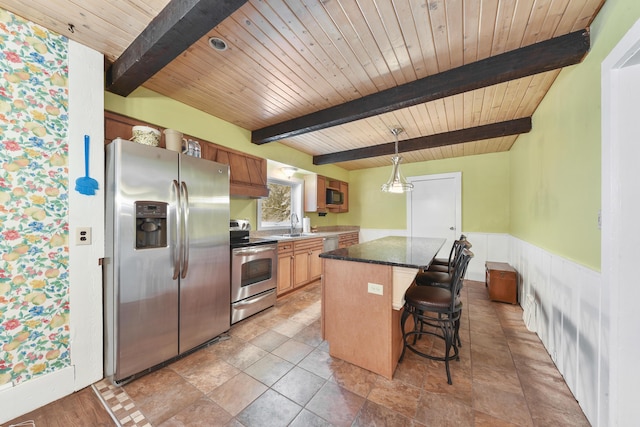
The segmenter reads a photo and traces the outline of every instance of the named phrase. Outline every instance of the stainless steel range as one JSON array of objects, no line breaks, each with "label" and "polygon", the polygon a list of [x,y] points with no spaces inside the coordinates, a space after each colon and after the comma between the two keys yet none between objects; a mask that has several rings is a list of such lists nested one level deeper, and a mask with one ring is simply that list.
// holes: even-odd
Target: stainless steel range
[{"label": "stainless steel range", "polygon": [[268,239],[252,238],[248,235],[250,227],[245,221],[230,220],[231,267],[231,323],[233,324],[274,305],[276,301],[277,273],[277,241]]}]

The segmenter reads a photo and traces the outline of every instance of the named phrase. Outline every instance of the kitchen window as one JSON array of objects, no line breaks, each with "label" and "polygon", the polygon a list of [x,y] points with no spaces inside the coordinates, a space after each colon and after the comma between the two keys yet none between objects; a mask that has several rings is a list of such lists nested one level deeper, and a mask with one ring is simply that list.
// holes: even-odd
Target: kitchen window
[{"label": "kitchen window", "polygon": [[302,225],[303,181],[292,180],[292,181],[273,179],[269,179],[267,184],[269,189],[269,197],[258,200],[258,229],[291,228],[291,221],[292,213],[295,213],[298,219],[296,227],[301,229]]}]

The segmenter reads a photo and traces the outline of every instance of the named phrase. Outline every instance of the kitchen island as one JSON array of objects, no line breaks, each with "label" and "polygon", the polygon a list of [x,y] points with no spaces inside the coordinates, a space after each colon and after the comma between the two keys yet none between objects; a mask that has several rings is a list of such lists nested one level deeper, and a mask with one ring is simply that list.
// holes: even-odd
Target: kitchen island
[{"label": "kitchen island", "polygon": [[393,236],[319,254],[323,261],[322,292],[322,336],[329,344],[330,355],[341,359],[391,379],[402,350],[402,335],[400,325],[400,318],[405,292],[419,270],[428,267],[446,240],[439,238],[417,238]]}]

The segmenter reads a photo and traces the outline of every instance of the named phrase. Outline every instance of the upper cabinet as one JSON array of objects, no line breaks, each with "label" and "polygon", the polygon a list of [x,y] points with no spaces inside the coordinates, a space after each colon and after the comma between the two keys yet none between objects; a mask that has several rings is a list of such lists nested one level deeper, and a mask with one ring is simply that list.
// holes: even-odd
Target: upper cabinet
[{"label": "upper cabinet", "polygon": [[337,213],[348,212],[348,183],[318,175],[305,175],[305,212],[316,212],[320,213],[333,212]]},{"label": "upper cabinet", "polygon": [[327,210],[330,212],[339,213],[348,212],[348,202],[349,198],[348,191],[348,183],[342,181],[326,178],[327,186],[326,188],[335,192],[339,193],[339,202],[337,201],[334,203],[329,203],[328,196],[327,197]]},{"label": "upper cabinet", "polygon": [[[267,163],[264,159],[225,147],[185,134],[184,138],[197,140],[200,144],[202,158],[230,165],[230,195],[233,196],[254,198],[267,197],[269,193],[267,185]],[[153,126],[163,132],[163,128],[138,120],[117,114],[105,111],[105,144],[109,143],[114,139],[118,137],[130,139],[132,135],[132,126],[139,125]],[[162,134],[159,147],[165,147],[164,134]]]},{"label": "upper cabinet", "polygon": [[322,176],[313,174],[311,175],[305,175],[304,179],[305,181],[305,185],[304,200],[305,198],[304,208],[305,212],[326,212],[326,198],[325,194],[326,184],[326,178]]}]

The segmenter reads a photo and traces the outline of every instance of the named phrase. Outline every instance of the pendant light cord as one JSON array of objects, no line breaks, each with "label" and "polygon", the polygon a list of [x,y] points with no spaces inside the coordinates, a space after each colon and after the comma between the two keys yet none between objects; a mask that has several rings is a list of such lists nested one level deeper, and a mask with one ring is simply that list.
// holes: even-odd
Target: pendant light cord
[{"label": "pendant light cord", "polygon": [[391,131],[395,137],[395,156],[398,156],[398,135],[404,131],[404,129],[400,128],[393,128]]}]

